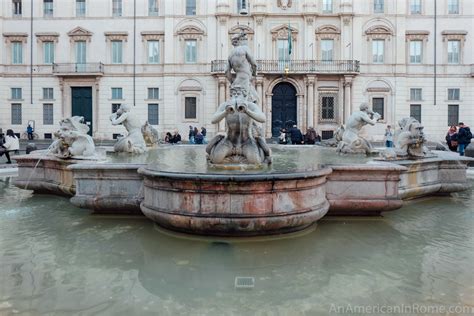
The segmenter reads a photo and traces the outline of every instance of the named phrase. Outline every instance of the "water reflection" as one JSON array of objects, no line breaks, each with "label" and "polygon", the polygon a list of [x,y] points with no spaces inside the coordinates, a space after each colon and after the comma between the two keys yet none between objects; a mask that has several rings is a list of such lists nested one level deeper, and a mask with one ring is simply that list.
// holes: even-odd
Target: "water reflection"
[{"label": "water reflection", "polygon": [[[470,304],[474,298],[472,270],[474,259],[473,220],[471,210],[474,206],[472,192],[464,192],[449,198],[433,198],[410,202],[400,210],[379,218],[326,218],[310,233],[294,238],[276,240],[237,242],[221,242],[178,238],[159,232],[150,221],[141,218],[92,216],[86,211],[73,207],[66,198],[31,194],[13,187],[7,177],[0,180],[0,314],[61,315],[79,314],[138,315],[223,314],[327,314],[332,304],[344,306],[348,304],[436,304],[449,305]],[[255,277],[255,288],[246,290],[235,289],[234,282],[237,276]]]}]

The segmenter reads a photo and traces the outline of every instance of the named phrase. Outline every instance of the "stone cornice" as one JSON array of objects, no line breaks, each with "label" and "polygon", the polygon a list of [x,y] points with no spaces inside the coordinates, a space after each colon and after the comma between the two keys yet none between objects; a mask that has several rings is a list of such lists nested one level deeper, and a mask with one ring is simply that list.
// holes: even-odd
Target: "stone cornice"
[{"label": "stone cornice", "polygon": [[442,35],[443,41],[454,40],[464,41],[466,40],[466,36],[468,33],[467,31],[461,30],[445,30],[447,31],[442,31]]},{"label": "stone cornice", "polygon": [[162,31],[144,31],[140,33],[142,37],[142,41],[146,41],[153,40],[163,41],[165,33]]},{"label": "stone cornice", "polygon": [[125,41],[126,43],[128,36],[128,32],[124,32],[104,32],[105,38],[106,36],[106,41]]},{"label": "stone cornice", "polygon": [[5,32],[3,34],[6,43],[17,42],[19,42],[26,43],[27,41],[28,34],[27,33],[13,32]]},{"label": "stone cornice", "polygon": [[93,33],[81,27],[77,27],[75,28],[66,34],[70,37],[70,40],[71,42],[76,41],[86,41],[90,42]]},{"label": "stone cornice", "polygon": [[201,29],[199,27],[192,25],[188,25],[190,26],[185,26],[176,32],[176,34],[179,38],[179,40],[184,40],[191,39],[202,40],[202,37],[205,36],[205,32]]}]

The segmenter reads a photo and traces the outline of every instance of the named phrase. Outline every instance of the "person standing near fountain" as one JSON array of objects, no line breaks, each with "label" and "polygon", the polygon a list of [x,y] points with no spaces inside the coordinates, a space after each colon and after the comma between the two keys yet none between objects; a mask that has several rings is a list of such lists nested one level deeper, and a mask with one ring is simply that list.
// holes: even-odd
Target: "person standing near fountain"
[{"label": "person standing near fountain", "polygon": [[467,126],[462,122],[460,122],[459,125],[459,129],[457,138],[458,142],[458,148],[460,156],[464,156],[465,154],[465,148],[470,144],[472,136],[472,134],[469,127]]},{"label": "person standing near fountain", "polygon": [[130,105],[122,104],[118,110],[109,117],[113,125],[118,125],[122,124],[128,132],[128,136],[120,138],[114,146],[114,152],[124,152],[140,154],[146,151],[146,146],[141,129],[142,125],[139,120],[137,116],[130,112],[131,110]]},{"label": "person standing near fountain", "polygon": [[11,159],[9,153],[9,152],[19,150],[19,142],[18,138],[14,134],[13,130],[9,129],[6,131],[5,143],[0,146],[0,158],[4,153],[7,159],[7,164],[12,164]]}]

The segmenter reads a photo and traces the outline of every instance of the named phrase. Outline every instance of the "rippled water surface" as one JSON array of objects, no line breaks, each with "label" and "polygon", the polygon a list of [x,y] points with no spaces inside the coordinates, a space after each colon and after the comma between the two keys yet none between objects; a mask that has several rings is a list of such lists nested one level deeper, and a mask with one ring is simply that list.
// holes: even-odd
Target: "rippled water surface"
[{"label": "rippled water surface", "polygon": [[[66,198],[32,194],[11,186],[11,178],[0,178],[0,315],[283,315],[327,315],[335,306],[360,305],[394,305],[407,304],[454,306],[474,306],[474,244],[473,191],[456,194],[452,197],[437,197],[409,202],[401,209],[379,218],[325,218],[314,229],[292,238],[263,240],[251,239],[245,241],[189,239],[164,233],[144,218],[93,216],[88,211],[73,207]],[[235,277],[255,277],[253,289],[235,289]]]},{"label": "rippled water surface", "polygon": [[[110,154],[107,158],[109,162],[145,163],[150,164],[149,168],[162,171],[170,172],[200,174],[219,173],[231,174],[233,173],[237,174],[242,173],[242,170],[222,170],[208,167],[206,160],[205,145],[199,145],[193,146],[187,145],[165,145],[156,149],[152,149],[144,154],[140,155],[131,156],[127,154]],[[343,156],[335,154],[335,148],[330,148],[318,146],[291,146],[271,145],[273,163],[268,167],[262,169],[246,170],[245,173],[285,173],[309,171],[319,169],[322,164],[364,163],[373,159],[359,155],[353,155]]]}]

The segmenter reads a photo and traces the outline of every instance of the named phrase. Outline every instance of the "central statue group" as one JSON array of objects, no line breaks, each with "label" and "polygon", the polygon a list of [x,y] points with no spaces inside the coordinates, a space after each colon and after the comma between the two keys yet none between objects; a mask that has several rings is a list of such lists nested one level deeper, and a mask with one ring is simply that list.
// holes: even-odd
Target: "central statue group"
[{"label": "central statue group", "polygon": [[252,80],[256,75],[257,67],[255,59],[253,57],[247,44],[247,38],[246,33],[242,32],[232,37],[232,44],[234,47],[229,56],[226,71],[226,76],[230,83],[230,99],[220,105],[213,117],[211,123],[216,124],[225,118],[226,126],[226,135],[219,134],[210,141],[206,149],[209,163],[216,165],[239,164],[256,165],[271,164],[271,152],[266,142],[261,128],[258,124],[265,123],[266,119],[265,115],[257,104],[258,100],[256,91],[252,84]]}]

